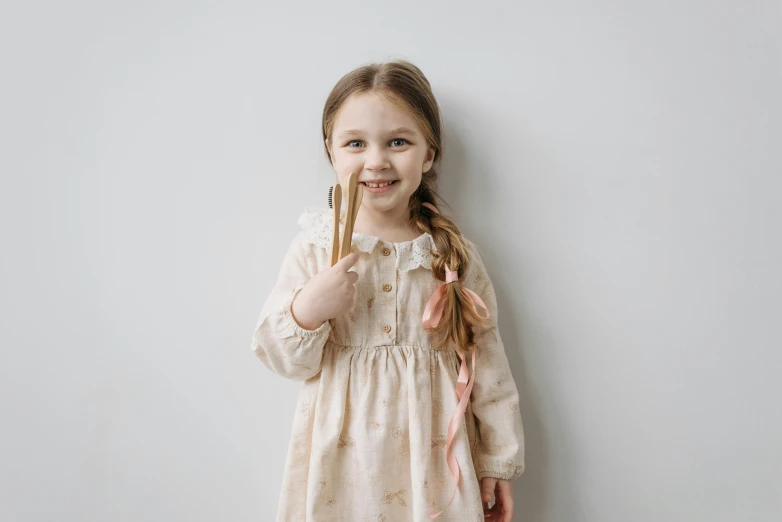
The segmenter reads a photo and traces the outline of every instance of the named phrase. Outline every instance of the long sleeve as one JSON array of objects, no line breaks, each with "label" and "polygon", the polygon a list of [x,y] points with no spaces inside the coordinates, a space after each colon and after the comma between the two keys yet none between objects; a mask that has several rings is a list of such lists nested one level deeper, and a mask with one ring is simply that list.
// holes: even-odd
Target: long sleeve
[{"label": "long sleeve", "polygon": [[496,295],[480,255],[474,244],[468,240],[467,243],[471,250],[471,265],[466,278],[466,286],[481,297],[491,315],[491,327],[477,334],[474,342],[479,349],[476,364],[475,380],[470,403],[476,423],[477,438],[473,453],[473,458],[478,479],[489,477],[511,480],[522,474],[525,467],[525,446],[523,427],[519,407],[519,393],[511,371],[498,328],[498,315]]},{"label": "long sleeve", "polygon": [[311,245],[307,243],[303,232],[299,232],[293,240],[286,253],[275,285],[263,306],[252,339],[251,348],[265,365],[274,372],[284,377],[294,380],[305,380],[314,376],[319,372],[325,343],[331,330],[331,324],[327,321],[314,330],[306,330],[295,321],[291,309],[294,298],[304,285],[317,272],[316,259]]}]

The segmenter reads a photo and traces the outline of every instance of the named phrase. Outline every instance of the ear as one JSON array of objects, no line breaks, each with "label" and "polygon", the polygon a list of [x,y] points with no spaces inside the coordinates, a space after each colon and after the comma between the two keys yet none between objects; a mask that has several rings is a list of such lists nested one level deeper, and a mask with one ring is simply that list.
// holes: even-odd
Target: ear
[{"label": "ear", "polygon": [[434,147],[430,147],[427,152],[424,163],[422,168],[422,172],[424,173],[428,172],[431,168],[433,164],[436,151]]}]

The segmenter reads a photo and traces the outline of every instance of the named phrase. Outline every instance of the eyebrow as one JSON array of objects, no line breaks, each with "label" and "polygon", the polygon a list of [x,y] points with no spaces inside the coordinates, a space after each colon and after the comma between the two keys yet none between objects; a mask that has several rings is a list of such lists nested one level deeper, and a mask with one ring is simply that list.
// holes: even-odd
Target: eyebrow
[{"label": "eyebrow", "polygon": [[[389,131],[389,135],[397,135],[401,134],[416,135],[415,131],[409,128],[405,127],[400,127]],[[337,136],[341,137],[354,136],[363,134],[361,130],[351,129],[342,132]]]}]

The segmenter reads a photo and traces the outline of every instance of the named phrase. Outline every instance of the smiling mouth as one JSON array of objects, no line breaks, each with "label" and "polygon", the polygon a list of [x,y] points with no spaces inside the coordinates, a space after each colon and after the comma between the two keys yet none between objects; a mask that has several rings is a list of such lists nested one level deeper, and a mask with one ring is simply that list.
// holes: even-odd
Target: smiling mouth
[{"label": "smiling mouth", "polygon": [[361,182],[360,183],[365,186],[372,188],[382,188],[393,184],[397,182],[399,180],[395,180],[391,181],[378,184],[373,183]]}]

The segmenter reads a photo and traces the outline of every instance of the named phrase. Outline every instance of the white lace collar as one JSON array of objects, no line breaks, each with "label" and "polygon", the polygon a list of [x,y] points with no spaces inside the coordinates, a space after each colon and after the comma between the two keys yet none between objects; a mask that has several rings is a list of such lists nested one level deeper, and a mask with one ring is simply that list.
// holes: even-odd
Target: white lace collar
[{"label": "white lace collar", "polygon": [[[415,239],[403,242],[385,242],[378,237],[358,232],[354,232],[352,236],[352,250],[370,254],[374,251],[378,243],[389,243],[394,245],[396,252],[396,268],[401,271],[408,271],[420,267],[431,269],[432,252],[436,249],[432,236],[428,233],[424,233]],[[297,221],[304,231],[307,242],[330,251],[333,235],[333,209],[322,207],[306,207]]]}]

